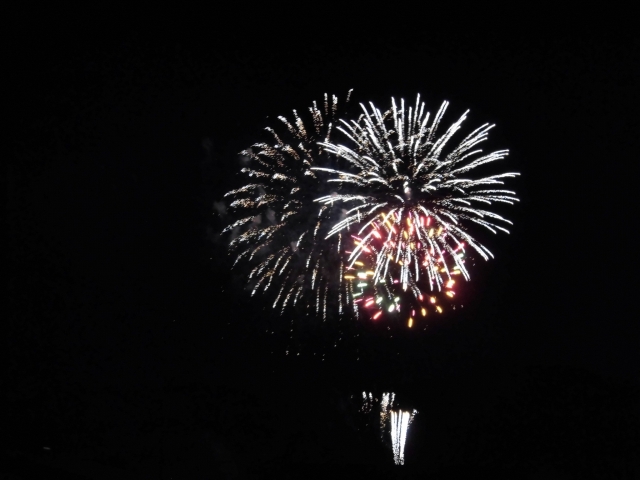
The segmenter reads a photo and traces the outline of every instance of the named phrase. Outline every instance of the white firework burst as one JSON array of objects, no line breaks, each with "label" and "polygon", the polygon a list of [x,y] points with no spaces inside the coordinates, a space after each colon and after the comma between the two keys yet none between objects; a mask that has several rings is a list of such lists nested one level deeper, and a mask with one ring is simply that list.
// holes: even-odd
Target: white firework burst
[{"label": "white firework burst", "polygon": [[253,266],[247,278],[253,294],[273,292],[273,307],[281,310],[302,300],[312,311],[326,319],[328,308],[337,305],[340,312],[350,301],[351,283],[343,281],[344,247],[340,233],[328,242],[325,238],[339,211],[330,205],[319,205],[312,200],[326,192],[326,183],[318,178],[312,167],[330,164],[329,157],[321,143],[330,141],[335,129],[338,113],[338,97],[325,95],[324,104],[319,106],[314,102],[309,111],[311,121],[306,124],[294,109],[292,121],[284,117],[278,117],[285,129],[266,128],[272,137],[270,142],[257,143],[240,154],[249,159],[250,165],[240,171],[248,177],[249,183],[226,194],[230,201],[229,206],[240,218],[226,227],[223,232],[233,232],[229,250],[236,255],[235,264],[244,260]]},{"label": "white firework burst", "polygon": [[373,319],[385,312],[406,311],[410,328],[418,310],[424,317],[430,308],[442,311],[431,292],[445,292],[448,297],[453,297],[454,276],[460,274],[468,280],[470,276],[464,257],[467,245],[485,259],[493,256],[489,249],[473,236],[469,227],[479,226],[492,232],[508,232],[504,225],[511,222],[487,208],[495,203],[512,204],[518,200],[513,191],[501,188],[505,179],[517,176],[514,172],[472,177],[476,168],[504,159],[508,153],[507,149],[485,153],[477,146],[486,140],[493,125],[483,124],[455,143],[456,134],[467,117],[468,111],[441,134],[439,126],[449,103],[444,102],[432,120],[418,94],[415,106],[406,107],[403,99],[398,106],[393,98],[391,109],[383,113],[372,104],[368,108],[361,104],[363,113],[358,120],[342,121],[338,129],[346,138],[346,142],[325,141],[320,144],[328,152],[345,161],[345,168],[312,167],[313,171],[326,178],[327,184],[339,186],[339,193],[319,196],[315,201],[324,206],[342,205],[348,209],[346,217],[335,223],[327,235],[327,239],[355,230],[352,249],[347,259],[346,268],[358,274],[351,276],[359,287],[364,305],[371,309]]}]

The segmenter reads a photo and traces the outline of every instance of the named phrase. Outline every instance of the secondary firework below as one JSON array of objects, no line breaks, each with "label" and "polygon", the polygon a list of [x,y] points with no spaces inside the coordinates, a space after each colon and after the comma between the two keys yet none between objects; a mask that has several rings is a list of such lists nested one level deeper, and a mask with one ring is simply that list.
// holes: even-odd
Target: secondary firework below
[{"label": "secondary firework below", "polygon": [[403,410],[394,405],[396,395],[392,392],[383,393],[380,399],[376,398],[372,393],[362,392],[362,404],[360,411],[370,422],[377,423],[377,427],[381,440],[390,445],[393,452],[394,461],[396,465],[404,465],[405,460],[404,455],[404,451],[407,439],[408,430],[418,410]]},{"label": "secondary firework below", "polygon": [[484,124],[465,135],[459,134],[468,111],[445,129],[440,127],[449,104],[445,101],[432,117],[419,95],[411,107],[392,98],[390,108],[383,112],[369,102],[354,117],[338,106],[338,98],[325,95],[324,108],[312,103],[307,124],[295,110],[293,122],[281,117],[282,133],[268,127],[272,140],[267,143],[257,143],[242,153],[251,165],[241,171],[252,181],[228,193],[230,209],[240,217],[224,230],[231,232],[230,251],[237,256],[235,262],[249,263],[247,279],[252,293],[272,294],[274,308],[283,310],[289,306],[301,306],[321,319],[345,315],[379,321],[386,319],[399,321],[413,329],[455,303],[459,285],[471,279],[469,259],[478,256],[488,260],[494,254],[476,238],[476,230],[508,232],[509,221],[489,208],[495,204],[512,204],[517,201],[515,192],[501,188],[505,180],[519,175],[513,172],[473,175],[479,168],[507,158],[507,149],[484,153],[481,147],[493,125]]}]

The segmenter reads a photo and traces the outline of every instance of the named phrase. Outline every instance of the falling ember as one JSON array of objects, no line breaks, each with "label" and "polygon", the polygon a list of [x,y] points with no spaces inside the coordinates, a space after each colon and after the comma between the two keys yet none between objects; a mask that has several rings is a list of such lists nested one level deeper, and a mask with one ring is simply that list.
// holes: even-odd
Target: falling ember
[{"label": "falling ember", "polygon": [[410,329],[413,325],[413,319],[411,316],[408,321],[408,326]]}]

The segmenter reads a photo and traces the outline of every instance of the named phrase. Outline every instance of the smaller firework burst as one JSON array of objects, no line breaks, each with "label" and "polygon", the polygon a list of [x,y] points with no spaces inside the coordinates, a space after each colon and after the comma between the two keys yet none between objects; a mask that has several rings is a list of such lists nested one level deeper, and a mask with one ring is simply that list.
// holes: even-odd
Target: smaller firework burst
[{"label": "smaller firework burst", "polygon": [[[381,214],[368,223],[362,236],[352,235],[354,249],[345,253],[350,254],[346,277],[354,284],[356,300],[374,321],[385,315],[403,319],[409,328],[413,327],[418,318],[427,317],[429,313],[442,313],[444,306],[454,300],[456,292],[454,288],[457,277],[466,278],[464,242],[453,242],[450,249],[437,248],[448,240],[445,227],[434,227],[431,217],[415,216],[412,222],[410,216],[406,222],[401,222],[399,214]],[[427,281],[421,281],[421,272],[427,277]]]}]

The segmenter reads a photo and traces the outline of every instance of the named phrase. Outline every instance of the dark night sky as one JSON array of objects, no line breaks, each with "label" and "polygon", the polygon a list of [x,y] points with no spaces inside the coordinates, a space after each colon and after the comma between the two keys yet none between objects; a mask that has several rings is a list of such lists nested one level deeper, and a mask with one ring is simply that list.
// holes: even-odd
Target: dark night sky
[{"label": "dark night sky", "polygon": [[[621,479],[637,468],[638,414],[639,326],[633,311],[632,168],[637,153],[638,37],[621,27],[591,28],[588,23],[568,29],[530,19],[530,26],[503,30],[494,24],[469,30],[454,24],[403,32],[350,34],[323,26],[316,34],[274,35],[273,28],[218,18],[186,35],[114,34],[98,37],[88,29],[47,34],[37,28],[20,39],[9,94],[19,106],[7,169],[8,281],[4,337],[9,355],[2,448],[6,471],[27,476],[27,468],[53,469],[64,478],[100,478],[92,471],[113,471],[113,479],[153,472],[148,478],[221,478],[235,471],[241,477],[257,472],[349,472],[349,463],[371,474],[389,471],[390,453],[360,430],[348,396],[365,390],[393,389],[420,411],[407,453],[409,468],[441,478],[467,471],[524,477],[544,472],[581,476],[590,471],[614,472]],[[511,234],[488,239],[496,259],[477,268],[465,294],[465,307],[420,334],[366,332],[333,348],[333,330],[306,332],[292,348],[280,333],[291,317],[274,317],[233,282],[219,231],[225,220],[214,215],[213,203],[238,182],[238,152],[259,139],[274,117],[304,108],[327,92],[342,95],[353,87],[355,100],[385,105],[391,95],[412,99],[418,91],[433,110],[444,98],[451,102],[450,118],[470,107],[469,128],[487,121],[498,124],[490,137],[491,147],[511,149],[507,165],[523,175],[512,183],[522,201],[504,213],[515,223]],[[287,348],[303,352],[299,357],[284,355]]]}]

